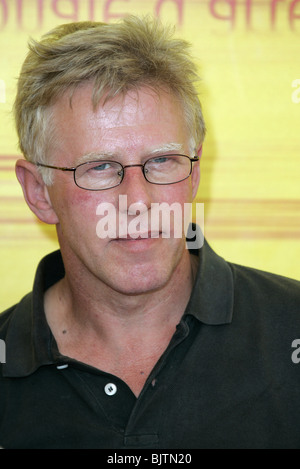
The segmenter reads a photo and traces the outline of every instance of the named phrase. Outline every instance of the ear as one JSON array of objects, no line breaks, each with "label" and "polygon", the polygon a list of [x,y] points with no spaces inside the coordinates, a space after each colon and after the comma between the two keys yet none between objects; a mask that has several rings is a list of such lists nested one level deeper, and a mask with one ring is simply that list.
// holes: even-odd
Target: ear
[{"label": "ear", "polygon": [[25,200],[30,208],[40,220],[48,224],[56,224],[59,222],[51,203],[47,188],[36,166],[32,163],[26,160],[21,160],[16,161],[16,175],[22,187]]},{"label": "ear", "polygon": [[[196,197],[200,181],[200,161],[196,161],[198,162],[193,163],[192,179],[192,193],[193,199]],[[199,160],[201,159],[202,151],[202,146],[201,144],[197,150],[197,154],[199,158]]]}]

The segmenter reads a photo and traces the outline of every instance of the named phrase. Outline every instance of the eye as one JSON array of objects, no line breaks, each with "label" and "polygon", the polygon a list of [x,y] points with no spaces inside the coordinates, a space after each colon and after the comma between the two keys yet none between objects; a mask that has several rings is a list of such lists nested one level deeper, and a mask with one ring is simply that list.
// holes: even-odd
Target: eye
[{"label": "eye", "polygon": [[111,164],[107,162],[103,162],[103,163],[98,164],[92,167],[91,169],[97,171],[102,171],[107,170],[111,168]]},{"label": "eye", "polygon": [[77,178],[86,176],[91,177],[97,178],[110,177],[114,176],[115,172],[120,169],[120,165],[112,161],[104,160],[102,161],[97,161],[85,163],[77,167],[76,174]]},{"label": "eye", "polygon": [[163,171],[164,170],[166,171],[171,168],[176,164],[177,160],[175,155],[170,156],[168,155],[162,155],[149,159],[146,163],[146,169],[154,171],[155,170]]},{"label": "eye", "polygon": [[159,156],[161,157],[153,158],[151,161],[154,163],[158,163],[156,164],[163,163],[164,163],[168,161],[170,159],[166,156]]}]

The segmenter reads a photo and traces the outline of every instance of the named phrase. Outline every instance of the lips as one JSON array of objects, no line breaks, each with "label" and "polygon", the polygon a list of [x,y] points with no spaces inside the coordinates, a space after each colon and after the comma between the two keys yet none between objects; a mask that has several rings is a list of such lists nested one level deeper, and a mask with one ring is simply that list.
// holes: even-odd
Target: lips
[{"label": "lips", "polygon": [[142,233],[138,232],[131,232],[124,235],[122,235],[116,238],[116,240],[125,241],[134,241],[152,239],[157,239],[161,237],[162,233],[163,232],[154,231],[151,231]]},{"label": "lips", "polygon": [[[153,232],[151,238],[151,233],[130,233],[132,234],[122,237],[118,237],[111,241],[114,245],[120,249],[121,251],[141,256],[147,256],[148,262],[154,255],[154,249],[160,245],[162,238],[162,236],[153,237]],[[147,237],[142,237],[142,235],[145,236]]]}]

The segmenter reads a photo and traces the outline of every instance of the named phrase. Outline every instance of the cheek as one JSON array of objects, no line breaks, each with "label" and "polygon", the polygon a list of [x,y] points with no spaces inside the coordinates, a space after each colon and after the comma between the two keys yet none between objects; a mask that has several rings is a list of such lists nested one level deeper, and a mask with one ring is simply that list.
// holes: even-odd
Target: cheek
[{"label": "cheek", "polygon": [[[166,205],[164,213],[165,217],[164,216],[165,223],[169,225],[172,233],[174,230],[174,236],[180,238],[192,220],[192,185],[190,179],[189,179],[176,184],[168,186],[167,187],[159,201],[162,207],[164,203]],[[163,224],[163,231],[168,232],[168,226]],[[162,208],[157,210],[163,210]],[[153,215],[155,215],[154,211]]]},{"label": "cheek", "polygon": [[97,194],[90,191],[86,191],[76,187],[61,187],[53,188],[51,199],[53,204],[54,209],[59,220],[60,225],[65,226],[68,224],[73,227],[80,223],[87,227],[96,220],[96,210],[98,203],[98,199]]},{"label": "cheek", "polygon": [[171,204],[175,202],[182,204],[192,202],[192,197],[193,195],[191,178],[188,178],[188,179],[179,183],[167,186],[166,185],[167,189],[165,195],[165,201]]}]

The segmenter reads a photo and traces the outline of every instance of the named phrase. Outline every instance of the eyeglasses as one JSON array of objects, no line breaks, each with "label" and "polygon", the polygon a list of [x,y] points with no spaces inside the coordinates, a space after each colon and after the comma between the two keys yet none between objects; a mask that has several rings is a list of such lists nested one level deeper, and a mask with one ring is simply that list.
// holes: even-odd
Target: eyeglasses
[{"label": "eyeglasses", "polygon": [[86,162],[72,168],[52,166],[40,163],[36,163],[37,166],[49,168],[64,171],[73,171],[75,184],[79,187],[86,190],[97,191],[110,189],[121,184],[124,178],[125,172],[125,168],[134,167],[141,167],[144,176],[147,181],[152,184],[165,185],[181,182],[189,177],[192,171],[192,163],[199,160],[198,156],[191,157],[179,154],[170,154],[168,155],[160,155],[149,159],[143,164],[136,164],[123,166],[121,163],[109,160],[102,160]]}]

